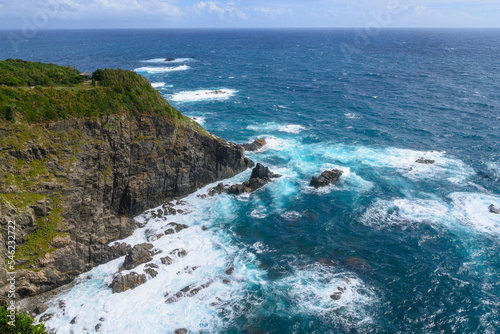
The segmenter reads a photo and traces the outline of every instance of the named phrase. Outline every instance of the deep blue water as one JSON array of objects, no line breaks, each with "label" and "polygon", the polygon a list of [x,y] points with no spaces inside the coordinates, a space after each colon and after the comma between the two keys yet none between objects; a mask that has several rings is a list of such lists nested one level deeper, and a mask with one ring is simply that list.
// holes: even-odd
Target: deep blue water
[{"label": "deep blue water", "polygon": [[[63,333],[94,332],[94,325],[104,316],[103,333],[165,333],[184,326],[193,332],[238,333],[500,333],[500,216],[489,212],[488,205],[500,206],[500,30],[384,30],[361,47],[355,43],[355,30],[248,30],[228,31],[206,30],[142,30],[138,31],[44,31],[13,48],[4,32],[0,32],[0,59],[19,58],[74,66],[83,71],[117,67],[135,70],[156,85],[161,94],[183,113],[198,120],[206,129],[225,139],[239,143],[266,136],[269,145],[261,152],[248,154],[254,161],[262,163],[284,176],[250,196],[235,197],[223,195],[205,199],[190,195],[183,206],[191,213],[174,219],[192,226],[173,239],[163,238],[154,245],[164,251],[179,245],[188,250],[188,256],[135,290],[113,296],[106,287],[122,259],[91,271],[92,280],[81,279],[74,288],[58,297],[67,301],[68,311],[57,313],[56,297],[50,311],[57,315],[47,324]],[[345,171],[340,183],[317,191],[307,186],[311,177],[333,166]],[[205,284],[207,280],[213,283],[197,295],[166,306],[164,294],[175,292],[188,284]],[[146,229],[160,229],[166,221],[155,221],[146,212],[137,219],[149,220],[148,227],[126,240],[132,244],[144,242]],[[236,267],[230,285],[220,283],[228,267]],[[187,265],[202,268],[190,273],[178,274],[177,270]],[[415,164],[419,157],[435,159],[435,165]],[[241,181],[249,176],[248,172],[227,182]],[[324,259],[336,260],[337,266],[324,265]],[[135,300],[135,306],[124,309],[121,304]],[[208,234],[201,233],[200,225],[210,226]],[[177,58],[176,62],[161,62],[166,57]],[[340,300],[329,297],[341,290]],[[68,324],[75,315],[82,321]],[[209,94],[220,89],[226,94]]]}]

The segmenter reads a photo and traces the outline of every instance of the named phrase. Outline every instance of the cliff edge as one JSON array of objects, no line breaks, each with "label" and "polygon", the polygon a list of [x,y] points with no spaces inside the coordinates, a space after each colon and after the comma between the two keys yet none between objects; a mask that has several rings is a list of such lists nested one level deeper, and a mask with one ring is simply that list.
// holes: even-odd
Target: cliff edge
[{"label": "cliff edge", "polygon": [[[175,110],[141,77],[134,73],[121,70],[106,70],[101,82],[92,82],[93,87],[85,87],[75,79],[67,84],[57,82],[52,86],[32,89],[23,87],[22,76],[13,84],[0,86],[0,148],[0,304],[5,304],[7,297],[9,272],[15,271],[17,299],[48,291],[70,282],[78,275],[94,267],[126,254],[127,245],[108,247],[109,242],[130,236],[136,226],[133,216],[167,201],[187,195],[212,182],[231,177],[253,166],[253,162],[244,156],[244,147],[225,141],[207,132],[196,123]],[[9,222],[15,222],[15,255],[9,254],[9,227]],[[117,75],[130,77],[141,85],[123,83],[121,78],[110,80]],[[110,96],[115,97],[114,101],[102,101]],[[141,105],[141,100],[149,101]]]}]

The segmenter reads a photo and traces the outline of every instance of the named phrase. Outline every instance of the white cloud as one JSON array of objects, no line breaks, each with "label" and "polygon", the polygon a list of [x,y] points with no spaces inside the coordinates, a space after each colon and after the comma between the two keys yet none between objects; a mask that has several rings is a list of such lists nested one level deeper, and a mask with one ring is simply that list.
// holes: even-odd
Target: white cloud
[{"label": "white cloud", "polygon": [[194,10],[199,13],[216,14],[222,20],[229,18],[239,18],[244,20],[248,19],[247,15],[242,11],[235,6],[234,4],[229,2],[223,5],[217,3],[213,1],[202,1],[193,5]]},{"label": "white cloud", "polygon": [[282,9],[273,8],[269,7],[264,7],[262,8],[254,8],[254,9],[257,13],[262,14],[268,17],[277,17],[285,15],[287,15],[292,16],[293,12],[292,8]]}]

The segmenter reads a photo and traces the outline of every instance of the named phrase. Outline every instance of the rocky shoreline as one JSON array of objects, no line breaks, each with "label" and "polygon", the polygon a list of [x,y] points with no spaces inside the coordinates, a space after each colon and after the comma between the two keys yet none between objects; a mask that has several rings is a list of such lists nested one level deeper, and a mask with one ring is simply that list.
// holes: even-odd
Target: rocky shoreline
[{"label": "rocky shoreline", "polygon": [[[244,147],[223,140],[189,124],[182,124],[157,115],[132,115],[126,114],[87,119],[72,119],[41,124],[17,126],[1,125],[0,132],[1,136],[11,136],[14,143],[3,141],[0,146],[0,175],[2,194],[0,205],[2,238],[5,238],[8,221],[15,220],[17,227],[18,254],[16,260],[17,300],[50,291],[69,283],[78,275],[94,267],[127,254],[132,250],[124,244],[109,247],[110,242],[122,239],[132,234],[138,224],[131,217],[171,200],[181,198],[212,182],[229,178],[253,166],[253,162],[244,156]],[[0,240],[0,305],[7,302],[6,240]],[[9,182],[10,178],[23,181],[24,188],[14,182]],[[48,230],[41,231],[40,225],[45,222]]]}]

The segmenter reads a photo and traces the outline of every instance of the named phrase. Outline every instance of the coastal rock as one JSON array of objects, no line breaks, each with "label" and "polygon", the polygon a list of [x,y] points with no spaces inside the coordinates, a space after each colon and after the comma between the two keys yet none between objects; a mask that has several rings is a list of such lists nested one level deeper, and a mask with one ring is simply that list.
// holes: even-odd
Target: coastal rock
[{"label": "coastal rock", "polygon": [[109,287],[113,290],[113,293],[120,293],[126,291],[130,289],[134,289],[138,286],[146,283],[147,279],[145,274],[140,275],[136,272],[132,272],[126,275],[118,274],[113,280]]},{"label": "coastal rock", "polygon": [[420,158],[415,161],[415,163],[424,164],[434,164],[435,162],[435,160],[427,159],[423,157]]},{"label": "coastal rock", "polygon": [[488,208],[490,212],[496,214],[500,214],[500,208],[496,207],[495,205],[491,204]]},{"label": "coastal rock", "polygon": [[263,166],[262,164],[258,163],[252,171],[250,179],[242,184],[237,184],[233,185],[226,189],[227,193],[236,195],[240,195],[244,193],[250,193],[256,191],[270,182],[272,178],[277,178],[281,177],[281,175],[273,173],[268,168]]},{"label": "coastal rock", "polygon": [[174,222],[168,224],[164,227],[165,231],[164,234],[167,235],[168,235],[180,232],[181,231],[188,228],[188,226],[184,224],[178,224]]},{"label": "coastal rock", "polygon": [[209,287],[211,284],[209,281],[208,283],[200,285],[192,284],[185,287],[176,293],[172,296],[169,296],[168,292],[165,296],[166,297],[170,297],[166,299],[165,303],[170,304],[176,302],[181,298],[186,297],[190,298],[196,295],[202,290]]},{"label": "coastal rock", "polygon": [[174,61],[177,59],[173,58],[167,58],[163,61],[168,62]]},{"label": "coastal rock", "polygon": [[246,151],[248,151],[252,152],[257,151],[264,146],[267,145],[265,138],[260,138],[258,139],[257,139],[251,143],[246,143],[242,144],[242,145]]},{"label": "coastal rock", "polygon": [[[39,294],[69,283],[80,274],[102,264],[127,254],[129,250],[127,245],[113,245],[113,241],[123,239],[131,235],[138,225],[131,217],[169,201],[185,196],[208,184],[231,177],[253,166],[253,162],[244,156],[244,147],[229,143],[187,123],[175,122],[162,116],[154,115],[115,114],[86,119],[73,118],[27,126],[4,123],[0,124],[0,139],[9,138],[0,142],[0,151],[7,153],[0,156],[0,180],[12,174],[20,179],[27,180],[27,172],[34,169],[28,166],[41,165],[36,171],[41,174],[30,180],[30,193],[36,194],[37,200],[25,207],[16,207],[14,202],[0,200],[1,220],[16,220],[16,244],[21,250],[29,236],[37,231],[37,220],[48,217],[56,217],[60,224],[53,233],[58,236],[52,240],[43,240],[48,247],[24,254],[19,253],[19,258],[24,260],[24,268],[16,271],[17,281],[25,283],[16,290],[18,298]],[[8,284],[0,279],[0,305],[7,302]],[[2,250],[0,254],[0,277],[6,272],[5,254]],[[176,214],[176,210],[167,206],[160,211],[155,210],[155,215]],[[3,226],[0,235],[0,245],[6,245],[6,232]],[[14,186],[3,190],[4,194],[16,193],[20,190]]]},{"label": "coastal rock", "polygon": [[184,328],[180,328],[182,329],[176,329],[174,333],[177,334],[187,334],[188,332],[188,330]]},{"label": "coastal rock", "polygon": [[215,196],[216,194],[220,194],[219,195],[225,192],[225,185],[223,183],[219,183],[216,187],[211,188],[208,190],[208,194],[211,196]]},{"label": "coastal rock", "polygon": [[312,177],[310,184],[310,186],[315,188],[317,189],[321,187],[327,186],[334,182],[335,182],[340,178],[343,173],[343,171],[336,169],[331,170],[323,171],[319,177]]},{"label": "coastal rock", "polygon": [[153,253],[151,250],[154,246],[149,243],[143,243],[145,244],[140,244],[133,247],[127,255],[123,264],[120,268],[120,271],[126,270],[130,270],[134,268],[143,263],[151,261]]}]

